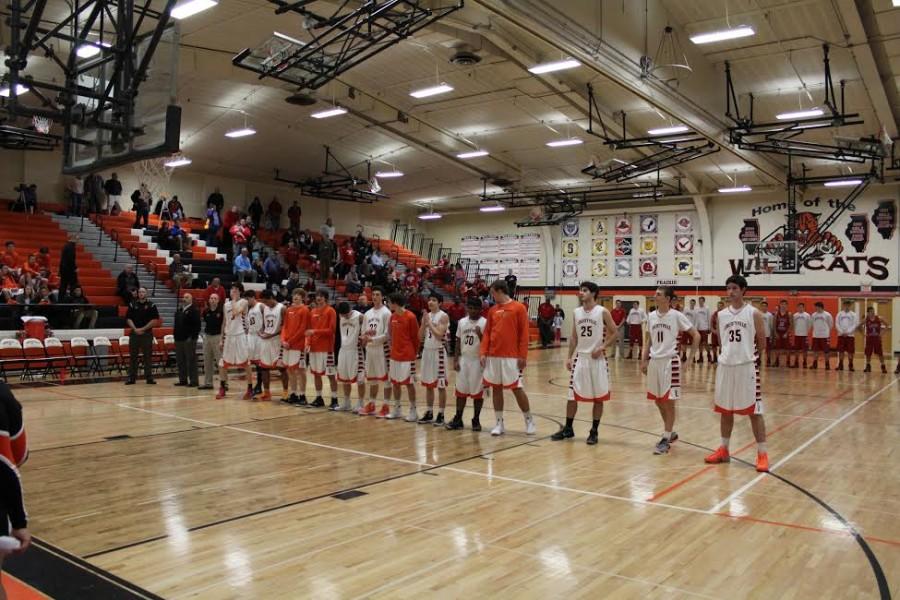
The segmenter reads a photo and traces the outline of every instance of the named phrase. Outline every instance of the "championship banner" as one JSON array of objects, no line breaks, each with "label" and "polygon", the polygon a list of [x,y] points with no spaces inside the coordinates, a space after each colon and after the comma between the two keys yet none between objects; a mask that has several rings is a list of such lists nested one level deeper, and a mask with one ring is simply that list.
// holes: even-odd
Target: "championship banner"
[{"label": "championship banner", "polygon": [[850,220],[845,230],[845,234],[853,248],[858,252],[864,252],[869,243],[869,231],[867,215],[863,214],[850,214]]},{"label": "championship banner", "polygon": [[640,259],[639,267],[640,275],[642,277],[655,277],[657,273],[657,261],[656,257],[649,257]]},{"label": "championship banner", "polygon": [[686,214],[681,214],[676,216],[676,231],[681,233],[685,233],[692,232],[693,228],[693,220],[691,216]]},{"label": "championship banner", "polygon": [[578,239],[562,239],[562,258],[577,258],[579,253],[578,252]]},{"label": "championship banner", "polygon": [[677,234],[675,237],[674,246],[675,254],[681,255],[688,254],[692,254],[694,246],[693,235]]},{"label": "championship banner", "polygon": [[592,268],[592,276],[596,278],[604,277],[608,276],[608,264],[606,259],[594,261]]},{"label": "championship banner", "polygon": [[897,226],[897,209],[893,200],[883,200],[879,202],[872,216],[872,222],[876,229],[883,239],[888,240],[892,239],[894,231]]},{"label": "championship banner", "polygon": [[606,256],[608,253],[608,243],[606,239],[594,239],[592,243],[592,256]]},{"label": "championship banner", "polygon": [[693,272],[693,261],[691,257],[680,257],[675,260],[674,270],[674,274],[678,276],[690,276]]},{"label": "championship banner", "polygon": [[650,237],[642,237],[640,245],[640,255],[657,255],[657,239],[654,235]]},{"label": "championship banner", "polygon": [[615,223],[615,232],[617,236],[628,235],[632,233],[631,217],[628,215],[624,215],[616,218]]},{"label": "championship banner", "polygon": [[562,223],[562,237],[567,238],[578,237],[579,229],[579,219],[570,219]]},{"label": "championship banner", "polygon": [[596,217],[592,219],[592,226],[591,231],[592,237],[597,238],[605,238],[608,234],[608,222],[607,218],[603,217]]},{"label": "championship banner", "polygon": [[574,260],[567,260],[562,262],[562,274],[563,278],[570,279],[578,279],[578,261]]},{"label": "championship banner", "polygon": [[630,256],[633,254],[632,245],[632,237],[615,237],[615,256]]},{"label": "championship banner", "polygon": [[631,258],[616,258],[615,261],[615,277],[632,277],[632,262]]},{"label": "championship banner", "polygon": [[658,215],[641,215],[640,220],[640,230],[642,234],[654,234],[658,232]]}]

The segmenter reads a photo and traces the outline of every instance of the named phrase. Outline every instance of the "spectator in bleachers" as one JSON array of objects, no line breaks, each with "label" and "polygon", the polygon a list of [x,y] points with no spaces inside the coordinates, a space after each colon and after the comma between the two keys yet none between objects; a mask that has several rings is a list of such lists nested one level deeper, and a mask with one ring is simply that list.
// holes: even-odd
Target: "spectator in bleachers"
[{"label": "spectator in bleachers", "polygon": [[209,205],[206,212],[205,235],[205,240],[208,246],[215,246],[216,237],[221,225],[221,218],[219,213],[215,206]]},{"label": "spectator in bleachers", "polygon": [[320,232],[323,238],[333,241],[336,233],[335,228],[330,217],[328,217],[325,222],[320,228]]},{"label": "spectator in bleachers", "polygon": [[251,219],[252,225],[254,230],[258,230],[260,226],[261,218],[264,210],[261,202],[258,196],[256,196],[248,207],[247,212]]},{"label": "spectator in bleachers", "polygon": [[252,263],[252,268],[254,272],[256,277],[255,281],[262,282],[266,282],[266,277],[264,269],[264,260],[258,253]]},{"label": "spectator in bleachers", "polygon": [[373,252],[370,259],[371,264],[377,269],[385,268],[386,264],[384,257],[380,251],[377,247]]},{"label": "spectator in bleachers", "polygon": [[104,182],[102,176],[98,173],[88,175],[84,182],[85,199],[87,202],[87,208],[90,213],[96,213],[100,211],[105,202]]},{"label": "spectator in bleachers", "polygon": [[170,234],[173,246],[176,251],[181,252],[191,247],[190,240],[186,231],[181,227],[180,220],[176,218],[173,223],[170,229]]},{"label": "spectator in bleachers", "polygon": [[131,197],[133,205],[132,209],[135,211],[135,221],[132,227],[136,229],[141,228],[141,223],[143,220],[143,227],[149,227],[149,215],[152,199],[150,192],[145,183],[142,183],[139,189],[134,191]]},{"label": "spectator in bleachers", "polygon": [[218,277],[213,277],[210,283],[207,287],[205,291],[205,298],[208,299],[214,294],[221,298],[226,297],[225,288],[221,284],[221,279]]},{"label": "spectator in bleachers", "polygon": [[198,390],[213,390],[213,374],[218,370],[219,361],[221,357],[223,343],[221,335],[224,317],[223,304],[219,302],[221,297],[217,292],[207,296],[206,305],[201,317],[204,325],[203,351],[204,369],[204,385],[198,386]]},{"label": "spectator in bleachers", "polygon": [[73,234],[70,234],[67,241],[62,248],[60,256],[59,273],[60,280],[58,293],[63,296],[67,295],[74,286],[78,284],[77,274],[76,251],[75,239],[78,237]]},{"label": "spectator in bleachers", "polygon": [[308,292],[308,296],[312,296],[316,290],[316,286],[314,278],[310,276],[302,287]]},{"label": "spectator in bleachers", "polygon": [[450,335],[449,339],[450,353],[455,355],[456,341],[456,334],[459,321],[466,316],[466,308],[459,296],[455,296],[451,305],[444,310],[446,312],[449,318],[449,329]]},{"label": "spectator in bleachers", "polygon": [[153,209],[152,214],[153,214],[161,219],[167,219],[171,218],[171,217],[168,211],[168,202],[164,196],[160,196],[157,201]]},{"label": "spectator in bleachers", "polygon": [[140,283],[138,277],[134,272],[131,264],[125,264],[123,271],[117,276],[117,295],[122,298],[123,302],[127,305],[137,299],[137,291],[140,287]]},{"label": "spectator in bleachers", "polygon": [[276,197],[274,196],[267,209],[267,221],[268,219],[267,228],[271,231],[276,231],[280,226],[280,220],[282,212],[282,206]]},{"label": "spectator in bleachers", "polygon": [[230,210],[225,213],[222,220],[222,234],[223,248],[227,254],[233,250],[236,255],[240,251],[233,247],[233,241],[231,231],[234,226],[240,221],[240,215],[237,206],[233,206]]},{"label": "spectator in bleachers", "polygon": [[344,280],[347,292],[351,294],[358,294],[362,292],[363,288],[356,269],[356,265],[351,265],[345,276]]},{"label": "spectator in bleachers", "polygon": [[180,202],[177,195],[173,195],[172,199],[168,203],[168,209],[171,220],[172,218],[176,223],[184,218],[184,210],[183,206]]},{"label": "spectator in bleachers", "polygon": [[173,259],[169,266],[169,275],[176,287],[176,289],[186,289],[191,287],[192,276],[188,269],[183,263],[180,254],[176,253],[172,257]]},{"label": "spectator in bleachers", "polygon": [[58,294],[54,295],[48,287],[45,285],[40,288],[37,299],[36,299],[38,304],[55,304],[59,298]]},{"label": "spectator in bleachers", "polygon": [[109,213],[116,204],[122,205],[121,204],[122,185],[118,178],[116,173],[112,173],[109,179],[105,182],[104,187],[107,201],[106,203],[105,212]]},{"label": "spectator in bleachers", "polygon": [[284,271],[280,257],[279,252],[275,249],[265,260],[263,267],[263,271],[267,282],[280,284],[284,277]]},{"label": "spectator in bleachers", "polygon": [[366,294],[362,292],[357,299],[354,309],[364,315],[370,309],[370,305]]},{"label": "spectator in bleachers", "polygon": [[0,268],[0,286],[4,289],[17,289],[19,286],[17,278],[14,272],[4,263]]},{"label": "spectator in bleachers", "polygon": [[95,326],[98,318],[98,313],[97,309],[91,306],[89,301],[86,297],[81,286],[77,285],[73,288],[71,295],[63,299],[61,303],[72,304],[87,305],[83,308],[73,308],[72,312],[73,320],[73,328],[78,329],[86,318],[88,320],[87,328],[92,330]]},{"label": "spectator in bleachers", "polygon": [[15,272],[18,273],[22,266],[22,258],[16,250],[15,242],[10,240],[5,243],[5,251],[2,257],[2,264],[8,267]]},{"label": "spectator in bleachers", "polygon": [[243,247],[233,261],[233,272],[237,277],[239,282],[243,283],[248,279],[253,282],[256,282],[256,275],[249,257],[249,252],[247,248]]},{"label": "spectator in bleachers", "polygon": [[136,383],[138,355],[142,355],[143,359],[145,379],[148,384],[155,384],[152,374],[152,349],[153,341],[152,328],[160,319],[157,307],[148,300],[146,288],[139,288],[136,300],[131,303],[126,314],[126,323],[131,330],[130,334],[129,349],[130,355],[129,376],[125,383],[128,386]]},{"label": "spectator in bleachers", "polygon": [[41,266],[37,263],[37,254],[31,253],[33,254],[29,254],[28,258],[23,264],[21,269],[21,273],[25,274],[26,273],[32,276],[39,276],[41,271]]},{"label": "spectator in bleachers", "polygon": [[162,221],[157,232],[157,244],[160,249],[171,251],[175,249],[171,233],[171,229],[168,221]]},{"label": "spectator in bleachers", "polygon": [[247,226],[246,219],[241,218],[230,228],[230,232],[234,250],[237,253],[241,247],[246,247],[251,236],[250,228]]},{"label": "spectator in bleachers", "polygon": [[33,286],[29,286],[20,288],[19,294],[15,297],[15,302],[20,305],[33,305],[38,303],[38,295]]},{"label": "spectator in bleachers", "polygon": [[287,247],[284,251],[284,260],[287,267],[290,272],[296,272],[300,256],[300,253],[293,240],[288,242]]},{"label": "spectator in bleachers", "polygon": [[213,192],[209,196],[207,202],[207,206],[214,206],[220,214],[224,208],[224,198],[220,191],[219,187],[215,187]]},{"label": "spectator in bleachers", "polygon": [[351,267],[356,264],[356,252],[353,247],[351,240],[348,237],[341,245],[339,249],[339,254],[340,262],[335,268],[335,276],[341,278],[345,277]]},{"label": "spectator in bleachers", "polygon": [[297,201],[294,201],[292,205],[288,210],[288,216],[290,225],[290,229],[295,231],[300,229],[301,218],[302,212],[300,207]]},{"label": "spectator in bleachers", "polygon": [[68,182],[67,190],[68,189],[70,196],[70,201],[68,214],[69,216],[73,215],[78,216],[82,214],[82,202],[84,191],[84,184],[80,175],[77,175]]},{"label": "spectator in bleachers", "polygon": [[37,258],[37,262],[41,269],[45,269],[49,271],[51,267],[50,262],[50,258],[49,251],[48,247],[44,246],[45,247],[40,247]]},{"label": "spectator in bleachers", "polygon": [[290,272],[286,285],[285,285],[288,297],[292,296],[294,290],[301,287],[299,277],[299,272],[295,270]]},{"label": "spectator in bleachers", "polygon": [[333,262],[335,257],[336,249],[334,242],[329,237],[323,237],[322,241],[318,244],[318,251],[316,255],[319,260],[321,268],[321,279],[329,279],[332,274],[332,270]]},{"label": "spectator in bleachers", "polygon": [[174,329],[173,334],[175,342],[175,354],[178,376],[178,381],[173,385],[180,386],[198,387],[197,350],[197,343],[201,329],[201,318],[198,309],[194,306],[192,297],[190,293],[184,293],[174,317]]}]

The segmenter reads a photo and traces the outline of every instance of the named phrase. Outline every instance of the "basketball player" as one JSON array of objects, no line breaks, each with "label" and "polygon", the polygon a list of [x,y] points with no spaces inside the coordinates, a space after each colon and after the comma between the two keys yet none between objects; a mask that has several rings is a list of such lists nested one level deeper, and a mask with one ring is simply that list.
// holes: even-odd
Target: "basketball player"
[{"label": "basketball player", "polygon": [[522,373],[526,365],[529,339],[529,319],[524,305],[511,299],[505,281],[499,280],[490,285],[490,293],[494,304],[489,310],[480,348],[481,360],[484,371],[484,383],[492,388],[492,397],[496,420],[496,424],[490,434],[494,436],[504,435],[505,431],[503,412],[504,404],[503,389],[511,389],[520,409],[524,416],[527,435],[534,435],[536,431],[527,396],[523,387]]},{"label": "basketball player", "polygon": [[673,287],[664,286],[657,289],[655,296],[656,309],[648,317],[648,328],[642,357],[641,370],[647,377],[647,398],[655,402],[663,420],[664,430],[663,436],[654,449],[654,455],[668,454],[672,443],[679,438],[673,427],[676,415],[675,401],[680,399],[680,360],[677,350],[677,341],[680,336],[687,335],[693,347],[697,347],[701,338],[695,327],[685,315],[669,307],[676,296]]},{"label": "basketball player", "polygon": [[832,315],[824,310],[824,306],[822,302],[815,302],[815,312],[811,315],[812,331],[812,344],[813,358],[812,369],[817,369],[818,363],[818,356],[824,353],[824,367],[826,371],[830,369],[829,355],[830,349],[830,337],[834,322]]},{"label": "basketball player", "polygon": [[[441,300],[439,294],[433,293],[428,296],[427,304],[428,310],[422,317],[419,332],[419,338],[422,344],[422,353],[420,381],[425,388],[427,409],[424,415],[418,422],[424,424],[433,422],[434,427],[444,425],[444,413],[446,405],[447,368],[446,361],[446,340],[449,329],[449,316],[440,308]],[[439,408],[436,418],[433,414],[435,387],[438,391],[439,403]]]},{"label": "basketball player", "polygon": [[310,312],[309,327],[307,331],[309,354],[309,369],[314,377],[314,385],[316,392],[316,398],[309,406],[319,408],[326,406],[322,396],[323,384],[322,376],[328,376],[332,396],[329,409],[334,410],[338,409],[337,392],[337,384],[334,365],[334,350],[337,322],[336,314],[333,308],[327,304],[327,292],[320,290],[315,294],[315,305]]},{"label": "basketball player", "polygon": [[[774,366],[779,368],[781,356],[786,355],[790,351],[791,316],[788,311],[788,302],[780,299],[777,311],[774,316],[774,342],[773,347],[775,355]],[[785,359],[786,363],[785,366],[789,366],[789,354]]]},{"label": "basketball player", "polygon": [[446,425],[447,429],[454,430],[463,429],[462,416],[469,396],[473,399],[474,415],[471,423],[473,431],[481,431],[480,416],[483,405],[483,395],[484,391],[483,372],[479,355],[480,344],[486,324],[486,319],[481,315],[482,303],[478,297],[468,298],[466,305],[467,316],[459,320],[456,333],[458,341],[456,345],[458,349],[454,356],[454,369],[456,373],[456,412],[454,418]]},{"label": "basketball player", "polygon": [[351,309],[348,302],[340,302],[337,308],[341,341],[337,364],[337,378],[343,388],[343,399],[342,406],[336,410],[351,411],[352,407],[350,399],[352,384],[358,384],[358,393],[361,399],[364,395],[365,358],[360,340],[363,330],[363,314]]},{"label": "basketball player", "polygon": [[[695,353],[693,351],[694,344],[693,339],[687,331],[680,332],[679,340],[681,344],[682,354],[681,358],[683,365],[688,365],[695,362],[693,358]],[[691,299],[688,306],[682,313],[696,330],[696,299]],[[642,350],[641,357],[645,354]],[[649,316],[648,318],[648,329],[649,327]],[[657,304],[657,311],[659,307]]]},{"label": "basketball player", "polygon": [[[306,303],[306,290],[297,287],[292,294],[292,303],[284,312],[284,324],[281,334],[283,353],[283,361],[286,368],[289,383],[290,395],[285,402],[300,406],[308,406],[305,393],[307,382],[306,372],[307,368],[306,349],[306,331],[309,327],[309,309]],[[300,394],[298,395],[298,381]]]},{"label": "basketball player", "polygon": [[842,302],[842,309],[838,314],[835,320],[835,324],[837,329],[838,341],[839,362],[836,370],[843,370],[844,353],[846,352],[848,356],[848,371],[854,371],[853,360],[855,352],[855,334],[860,325],[858,314],[853,310],[851,310],[852,304],[848,299]]},{"label": "basketball player", "polygon": [[802,302],[798,304],[797,311],[792,315],[794,336],[793,361],[789,368],[798,368],[800,364],[797,353],[802,353],[802,367],[807,369],[807,362],[808,338],[811,320],[811,315],[805,311],[805,306]]},{"label": "basketball player", "polygon": [[769,466],[766,444],[766,433],[759,379],[758,355],[757,350],[766,346],[762,314],[743,298],[748,284],[743,276],[733,275],[726,280],[726,288],[730,304],[718,314],[718,328],[722,344],[722,351],[719,357],[715,388],[715,411],[720,414],[721,447],[704,459],[706,463],[714,464],[730,462],[729,444],[736,414],[749,416],[758,451],[756,466],[757,472],[768,472]]},{"label": "basketball player", "polygon": [[419,325],[414,313],[406,309],[406,297],[399,293],[393,293],[389,299],[390,309],[392,313],[390,324],[390,334],[391,345],[390,350],[389,377],[393,387],[393,410],[384,418],[391,419],[401,418],[401,388],[406,386],[410,407],[406,422],[417,422],[415,384],[415,365],[419,336]]},{"label": "basketball player", "polygon": [[646,320],[646,315],[636,302],[629,311],[626,318],[629,334],[629,353],[627,359],[632,359],[634,345],[638,344],[638,355],[641,356],[643,339],[642,334],[642,325]]},{"label": "basketball player", "polygon": [[[369,385],[369,402],[358,411],[358,415],[385,418],[390,412],[389,404],[391,399],[392,386],[388,380],[388,359],[389,353],[388,336],[390,328],[391,310],[384,305],[382,288],[374,288],[372,292],[373,305],[364,315],[365,330],[364,335],[365,340],[366,380]],[[378,397],[378,387],[382,382],[384,386],[384,402],[377,416],[375,402]]]},{"label": "basketball player", "polygon": [[283,314],[284,306],[276,301],[271,290],[262,290],[260,297],[260,303],[262,307],[262,328],[259,334],[260,343],[259,352],[259,362],[262,372],[263,393],[254,396],[254,400],[266,401],[271,399],[270,385],[271,371],[283,366],[282,355],[281,332],[283,324]]},{"label": "basketball player", "polygon": [[[877,354],[880,360],[882,373],[887,373],[882,347],[881,335],[883,330],[890,329],[882,319],[875,314],[873,305],[867,308],[867,316],[863,325],[866,337],[865,346],[865,352],[866,364],[864,372],[871,372],[871,364],[870,364],[872,353]],[[900,361],[898,361],[898,372],[900,372]]]},{"label": "basketball player", "polygon": [[588,445],[598,444],[598,429],[603,411],[603,402],[610,400],[609,377],[605,351],[616,342],[617,334],[616,327],[609,311],[595,302],[600,287],[591,281],[584,281],[579,286],[580,306],[573,310],[573,329],[569,339],[568,358],[565,366],[571,373],[565,425],[550,437],[553,441],[558,441],[574,437],[573,423],[577,410],[577,402],[588,402],[593,404],[592,417],[592,426],[586,441]]},{"label": "basketball player", "polygon": [[249,400],[253,396],[252,369],[249,360],[249,352],[247,334],[247,315],[249,308],[247,300],[241,298],[243,291],[243,285],[235,281],[230,288],[230,299],[224,303],[224,321],[222,341],[222,356],[220,370],[220,388],[215,398],[223,400],[228,389],[227,380],[228,369],[233,367],[244,368],[248,387],[242,399]]},{"label": "basketball player", "polygon": [[[28,457],[27,440],[22,414],[22,407],[13,395],[7,384],[0,382],[0,536],[10,536],[19,541],[20,547],[11,554],[20,555],[27,550],[31,542],[31,536],[29,532],[23,490],[18,470]],[[7,597],[0,581],[0,599]],[[0,570],[5,556],[0,553]]]},{"label": "basketball player", "polygon": [[694,314],[694,327],[698,332],[700,337],[698,357],[696,363],[703,364],[705,355],[709,363],[713,363],[714,361],[709,345],[710,339],[709,339],[711,323],[711,314],[710,310],[706,305],[705,297],[699,297],[699,305]]},{"label": "basketball player", "polygon": [[771,359],[774,337],[774,315],[769,311],[768,302],[766,301],[762,301],[760,307],[760,311],[762,315],[764,328],[764,332],[766,340],[765,351],[766,357],[765,364],[767,367],[771,366]]},{"label": "basketball player", "polygon": [[717,303],[716,311],[712,315],[710,320],[711,334],[711,341],[713,356],[712,363],[717,364],[721,346],[718,330],[718,313],[725,308],[725,304],[722,300]]},{"label": "basketball player", "polygon": [[257,299],[255,292],[251,290],[244,291],[244,298],[247,302],[247,337],[248,359],[251,365],[255,366],[257,377],[255,386],[253,389],[253,395],[262,394],[262,369],[259,364],[261,344],[261,341],[259,336],[263,326],[262,313],[262,305]]}]

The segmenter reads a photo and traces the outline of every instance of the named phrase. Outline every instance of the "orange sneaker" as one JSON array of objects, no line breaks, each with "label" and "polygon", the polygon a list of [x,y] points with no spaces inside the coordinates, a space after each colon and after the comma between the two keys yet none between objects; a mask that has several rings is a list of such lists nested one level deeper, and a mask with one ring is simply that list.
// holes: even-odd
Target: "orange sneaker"
[{"label": "orange sneaker", "polygon": [[249,400],[253,399],[253,393],[252,389],[248,387],[242,397],[243,400]]},{"label": "orange sneaker", "polygon": [[769,462],[767,453],[758,453],[757,457],[756,466],[756,470],[759,472],[769,472]]},{"label": "orange sneaker", "polygon": [[376,406],[374,402],[368,402],[363,408],[359,410],[357,414],[361,416],[374,416],[376,412]]},{"label": "orange sneaker", "polygon": [[264,392],[260,394],[258,394],[253,396],[253,400],[256,401],[271,401],[272,397],[270,392]]},{"label": "orange sneaker", "polygon": [[386,403],[384,404],[383,404],[381,408],[375,416],[378,418],[386,418],[390,413],[390,409],[389,405]]},{"label": "orange sneaker", "polygon": [[214,398],[219,399],[224,399],[226,394],[226,392],[225,388],[220,386],[219,390]]},{"label": "orange sneaker", "polygon": [[727,463],[730,462],[730,455],[728,449],[721,445],[716,451],[709,455],[705,457],[705,462],[711,464]]}]

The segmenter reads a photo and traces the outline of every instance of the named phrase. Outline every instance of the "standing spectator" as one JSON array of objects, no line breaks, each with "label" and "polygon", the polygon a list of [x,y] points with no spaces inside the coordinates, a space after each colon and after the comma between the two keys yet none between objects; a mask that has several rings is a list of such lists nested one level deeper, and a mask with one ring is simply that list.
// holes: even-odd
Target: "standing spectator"
[{"label": "standing spectator", "polygon": [[88,203],[88,213],[98,213],[103,205],[105,205],[104,181],[100,174],[95,173],[88,176],[84,183],[85,197]]},{"label": "standing spectator", "polygon": [[268,226],[267,228],[272,231],[278,230],[280,226],[280,220],[282,212],[282,206],[276,197],[274,196],[267,209]]},{"label": "standing spectator", "polygon": [[208,246],[214,246],[216,237],[221,225],[221,221],[219,213],[215,206],[210,205],[207,209],[206,214],[206,231],[205,240]]},{"label": "standing spectator", "polygon": [[[223,248],[226,252],[230,252],[233,247],[233,241],[231,233],[231,229],[240,221],[240,214],[237,207],[233,206],[224,216],[222,222],[222,233]],[[237,253],[237,249],[235,249],[235,253]]]},{"label": "standing spectator", "polygon": [[122,185],[118,178],[116,173],[112,173],[110,179],[107,180],[104,185],[104,189],[107,197],[106,210],[107,214],[116,204],[120,204],[122,189]]},{"label": "standing spectator", "polygon": [[68,240],[61,250],[59,272],[60,282],[58,292],[60,296],[65,296],[78,282],[77,276],[76,255],[76,246],[74,240],[76,237],[71,233]]},{"label": "standing spectator", "polygon": [[213,294],[217,295],[220,299],[226,297],[225,289],[221,284],[221,279],[218,277],[213,277],[210,283],[207,287],[205,291],[205,298],[208,300]]},{"label": "standing spectator", "polygon": [[197,352],[197,343],[201,328],[201,320],[199,311],[193,304],[193,299],[190,293],[185,293],[182,297],[182,301],[175,314],[174,321],[175,356],[178,374],[178,382],[173,385],[194,387],[198,387]]},{"label": "standing spectator", "polygon": [[254,231],[258,231],[260,227],[260,223],[263,212],[263,206],[258,196],[253,199],[247,210],[247,211],[251,219]]},{"label": "standing spectator", "polygon": [[553,339],[553,322],[556,315],[556,311],[549,299],[545,298],[544,302],[541,303],[538,308],[538,325],[541,347],[545,349],[549,346]]},{"label": "standing spectator", "polygon": [[517,286],[517,276],[514,274],[512,269],[509,269],[507,275],[504,279],[506,282],[509,289],[509,293],[510,297],[515,298],[516,294]]},{"label": "standing spectator", "polygon": [[327,280],[331,277],[332,266],[336,250],[335,245],[331,238],[323,237],[318,249],[318,257],[321,264],[321,277],[323,280]]},{"label": "standing spectator", "polygon": [[276,249],[275,251],[266,258],[263,266],[263,270],[266,277],[266,281],[271,284],[272,283],[280,284],[283,278],[283,271],[279,253]]},{"label": "standing spectator", "polygon": [[224,198],[220,191],[219,187],[215,187],[213,193],[210,194],[207,201],[207,206],[214,206],[220,214],[224,207]]},{"label": "standing spectator", "polygon": [[143,220],[143,228],[149,227],[149,216],[151,205],[152,197],[146,184],[141,183],[140,189],[136,190],[131,196],[135,213],[135,221],[132,227],[136,229],[141,228],[141,223]]},{"label": "standing spectator", "polygon": [[[24,496],[18,469],[25,461],[28,455],[27,440],[22,413],[22,407],[13,395],[6,383],[0,383],[0,429],[4,434],[0,452],[0,513],[3,517],[0,527],[0,536],[10,536],[19,541],[19,548],[11,553],[18,556],[26,551],[31,542],[31,536],[27,528],[27,515],[24,503]],[[6,598],[6,594],[0,581],[0,598]],[[0,568],[4,556],[0,555]]]},{"label": "standing spectator", "polygon": [[172,199],[168,203],[168,209],[171,220],[172,218],[176,223],[180,220],[184,218],[184,211],[183,206],[180,202],[177,195],[173,195]]},{"label": "standing spectator", "polygon": [[299,230],[300,227],[302,211],[297,201],[294,201],[292,205],[288,210],[288,216],[290,225],[290,229],[295,230]]},{"label": "standing spectator", "polygon": [[610,311],[613,322],[616,326],[617,330],[617,334],[616,353],[620,358],[624,356],[625,327],[626,313],[623,307],[621,300],[616,300],[613,310]]},{"label": "standing spectator", "polygon": [[137,300],[131,303],[126,314],[126,322],[130,330],[129,350],[130,356],[129,375],[125,385],[132,385],[136,383],[138,354],[142,354],[144,365],[144,373],[147,384],[155,384],[152,374],[152,349],[153,341],[152,328],[160,318],[157,307],[148,300],[146,288],[138,288]]},{"label": "standing spectator", "polygon": [[449,341],[450,347],[450,354],[455,356],[455,349],[457,336],[456,335],[459,321],[466,316],[466,308],[462,303],[460,297],[455,296],[453,302],[445,311],[449,317],[449,327],[450,337]]},{"label": "standing spectator", "polygon": [[339,250],[340,263],[335,270],[335,275],[338,277],[344,277],[349,271],[356,261],[356,252],[354,249],[350,239],[349,238],[344,241]]},{"label": "standing spectator", "polygon": [[84,183],[80,175],[77,175],[69,181],[68,188],[70,195],[69,216],[74,215],[79,217],[82,213],[82,203],[84,192]]},{"label": "standing spectator", "polygon": [[323,238],[329,240],[333,241],[336,232],[332,222],[332,218],[328,217],[325,222],[320,228],[320,232]]},{"label": "standing spectator", "polygon": [[117,295],[120,296],[125,304],[129,304],[137,299],[137,290],[141,287],[137,275],[133,272],[133,268],[131,264],[125,264],[123,271],[117,276]]},{"label": "standing spectator", "polygon": [[250,260],[248,249],[245,247],[241,249],[240,254],[236,256],[233,262],[233,272],[237,277],[239,282],[244,283],[245,279],[249,278],[251,282],[256,282],[256,273]]},{"label": "standing spectator", "polygon": [[177,290],[191,288],[192,275],[182,261],[180,253],[174,253],[172,262],[169,266],[169,276],[175,285]]},{"label": "standing spectator", "polygon": [[246,223],[246,219],[242,218],[230,228],[230,231],[235,252],[242,248],[247,246],[250,237],[252,233]]},{"label": "standing spectator", "polygon": [[204,384],[198,387],[199,390],[212,390],[214,373],[218,368],[222,353],[222,328],[224,317],[223,306],[220,302],[220,296],[217,292],[207,295],[206,306],[202,316],[204,327],[203,354],[204,364]]},{"label": "standing spectator", "polygon": [[84,294],[81,286],[77,285],[73,288],[71,296],[61,298],[61,302],[67,304],[84,305],[84,308],[73,308],[72,313],[74,319],[72,328],[79,329],[82,323],[86,318],[88,322],[87,329],[94,329],[98,317],[98,313],[97,309],[91,306],[89,301]]},{"label": "standing spectator", "polygon": [[25,210],[26,214],[31,214],[33,215],[37,207],[37,185],[33,183],[23,190],[25,205]]}]

